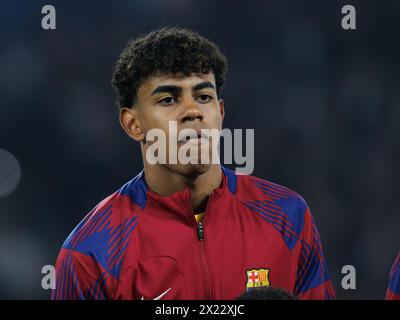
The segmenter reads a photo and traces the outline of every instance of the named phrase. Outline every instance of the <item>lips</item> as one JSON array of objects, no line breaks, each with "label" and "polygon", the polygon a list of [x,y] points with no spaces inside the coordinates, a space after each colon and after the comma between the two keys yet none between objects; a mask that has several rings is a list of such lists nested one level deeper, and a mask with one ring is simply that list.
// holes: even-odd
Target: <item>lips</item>
[{"label": "lips", "polygon": [[179,133],[178,137],[178,141],[183,142],[191,140],[196,141],[205,139],[208,140],[209,136],[208,129],[196,129],[198,130],[190,129],[182,129]]}]

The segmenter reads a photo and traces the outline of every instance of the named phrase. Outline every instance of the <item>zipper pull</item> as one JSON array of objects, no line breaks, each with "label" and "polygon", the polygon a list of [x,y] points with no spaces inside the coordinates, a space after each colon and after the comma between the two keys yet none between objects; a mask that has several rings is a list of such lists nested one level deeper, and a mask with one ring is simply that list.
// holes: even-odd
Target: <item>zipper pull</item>
[{"label": "zipper pull", "polygon": [[198,240],[200,240],[200,241],[204,239],[204,230],[202,222],[199,222],[197,225],[197,232]]}]

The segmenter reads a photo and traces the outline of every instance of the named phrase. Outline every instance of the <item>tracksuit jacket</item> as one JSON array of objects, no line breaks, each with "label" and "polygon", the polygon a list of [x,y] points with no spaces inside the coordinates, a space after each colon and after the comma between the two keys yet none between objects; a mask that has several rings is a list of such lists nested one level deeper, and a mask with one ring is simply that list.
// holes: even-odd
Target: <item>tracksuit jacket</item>
[{"label": "tracksuit jacket", "polygon": [[221,185],[210,194],[202,222],[197,223],[190,202],[191,196],[189,188],[168,196],[160,196],[150,190],[145,181],[143,171],[117,191],[98,204],[79,224],[64,242],[56,263],[56,288],[52,293],[52,299],[179,299],[192,300],[234,299],[246,291],[264,287],[280,288],[294,294],[300,299],[334,299],[334,292],[323,254],[319,234],[308,206],[300,195],[287,188],[250,175],[238,175],[222,166],[223,176]]}]

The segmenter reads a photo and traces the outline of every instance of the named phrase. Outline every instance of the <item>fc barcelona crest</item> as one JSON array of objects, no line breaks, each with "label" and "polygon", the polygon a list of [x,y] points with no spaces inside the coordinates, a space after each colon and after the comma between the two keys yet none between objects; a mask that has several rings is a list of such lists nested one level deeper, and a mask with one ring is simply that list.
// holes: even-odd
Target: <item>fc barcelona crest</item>
[{"label": "fc barcelona crest", "polygon": [[246,270],[247,278],[246,286],[247,290],[254,288],[263,287],[268,287],[270,286],[269,273],[270,269],[252,269],[250,270]]}]

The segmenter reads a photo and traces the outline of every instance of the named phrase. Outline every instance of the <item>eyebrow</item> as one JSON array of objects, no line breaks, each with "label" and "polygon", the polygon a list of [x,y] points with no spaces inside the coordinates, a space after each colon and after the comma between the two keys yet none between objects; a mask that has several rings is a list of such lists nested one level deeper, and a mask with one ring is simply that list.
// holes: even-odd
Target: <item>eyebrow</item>
[{"label": "eyebrow", "polygon": [[[182,88],[178,86],[172,85],[162,85],[157,87],[152,91],[151,96],[156,95],[156,94],[165,92],[177,95],[181,93],[182,92]],[[208,82],[203,82],[198,84],[193,87],[193,91],[198,91],[206,88],[210,88],[215,90],[215,86],[210,82],[206,81]]]},{"label": "eyebrow", "polygon": [[210,82],[206,81],[208,82],[204,82],[200,83],[193,87],[193,91],[198,91],[206,88],[210,88],[215,90],[215,86]]},{"label": "eyebrow", "polygon": [[159,93],[165,92],[174,94],[178,94],[182,92],[182,88],[177,86],[171,85],[164,85],[156,87],[152,92],[151,95],[152,96]]}]

